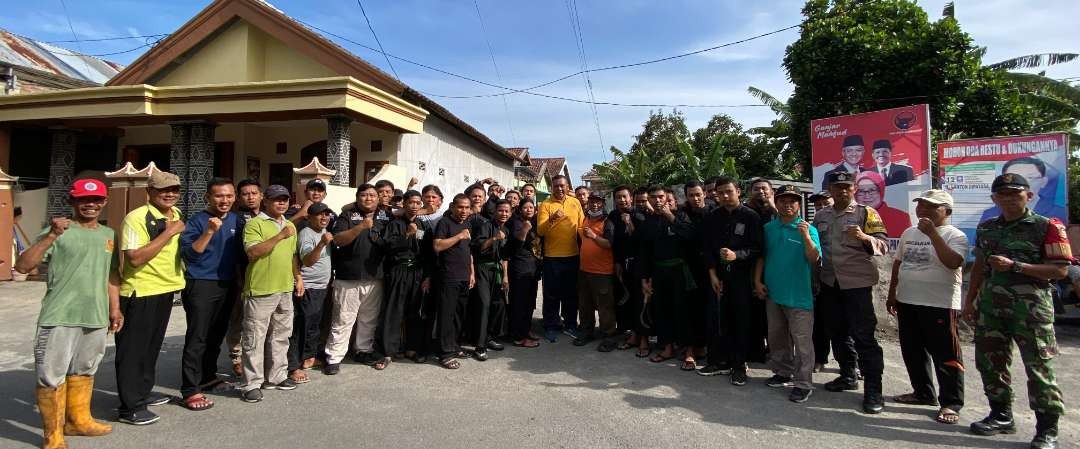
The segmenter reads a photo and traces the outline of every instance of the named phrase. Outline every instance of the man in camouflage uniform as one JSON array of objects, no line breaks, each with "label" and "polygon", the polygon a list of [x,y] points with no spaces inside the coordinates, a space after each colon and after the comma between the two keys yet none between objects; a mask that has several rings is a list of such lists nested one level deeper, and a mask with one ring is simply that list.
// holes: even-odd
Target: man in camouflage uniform
[{"label": "man in camouflage uniform", "polygon": [[1012,394],[1010,370],[1013,340],[1018,347],[1027,374],[1030,406],[1036,415],[1036,434],[1031,443],[1031,448],[1057,448],[1057,419],[1065,412],[1062,394],[1055,380],[1052,359],[1058,352],[1053,325],[1054,313],[1048,280],[1064,278],[1072,256],[1064,226],[1059,220],[1038,215],[1026,207],[1032,196],[1027,179],[1015,174],[1003,174],[994,180],[991,188],[993,201],[1002,211],[1001,216],[987,220],[978,226],[976,237],[976,259],[963,309],[964,318],[976,321],[975,359],[991,409],[989,417],[971,424],[971,432],[981,435],[1016,432],[1011,410]]}]

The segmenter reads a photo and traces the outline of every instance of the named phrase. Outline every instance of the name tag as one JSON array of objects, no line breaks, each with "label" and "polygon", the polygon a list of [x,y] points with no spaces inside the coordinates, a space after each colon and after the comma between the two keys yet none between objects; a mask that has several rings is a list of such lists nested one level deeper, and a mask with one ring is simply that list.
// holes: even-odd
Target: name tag
[{"label": "name tag", "polygon": [[363,221],[363,215],[359,213],[355,212],[353,212],[350,216],[350,220],[353,221]]},{"label": "name tag", "polygon": [[737,223],[734,229],[734,234],[740,236],[744,235],[745,231],[745,224],[741,223]]},{"label": "name tag", "polygon": [[424,237],[424,231],[422,230],[417,230],[415,234],[417,240],[422,240]]}]

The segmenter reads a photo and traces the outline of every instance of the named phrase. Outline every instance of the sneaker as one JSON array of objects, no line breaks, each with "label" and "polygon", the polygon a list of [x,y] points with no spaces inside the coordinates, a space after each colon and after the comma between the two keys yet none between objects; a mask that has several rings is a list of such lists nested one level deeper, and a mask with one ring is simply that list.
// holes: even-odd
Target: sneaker
[{"label": "sneaker", "polygon": [[119,414],[118,419],[120,422],[133,425],[148,425],[156,422],[160,420],[160,416],[148,410],[140,410],[129,413],[123,413]]},{"label": "sneaker", "polygon": [[766,385],[773,388],[779,388],[790,387],[794,385],[793,378],[789,376],[774,375],[766,381]]},{"label": "sneaker", "polygon": [[292,379],[287,378],[276,385],[276,389],[281,390],[287,391],[296,389],[298,384]]},{"label": "sneaker", "polygon": [[806,401],[812,394],[813,390],[809,390],[795,387],[797,388],[793,388],[789,395],[789,400],[796,403],[802,403]]},{"label": "sneaker", "polygon": [[557,341],[558,335],[558,330],[554,329],[547,329],[549,330],[545,330],[545,337],[549,342],[554,343]]},{"label": "sneaker", "polygon": [[333,364],[327,364],[324,366],[323,373],[326,375],[335,375],[339,374],[340,370],[340,363],[335,363]]},{"label": "sneaker", "polygon": [[825,389],[832,392],[851,391],[859,389],[859,384],[858,380],[844,376],[840,376],[832,381],[828,382],[824,385]]},{"label": "sneaker", "polygon": [[503,344],[494,339],[489,339],[486,344],[487,348],[491,350],[500,351],[504,350],[504,348],[505,348]]},{"label": "sneaker", "polygon": [[706,376],[727,375],[731,373],[731,369],[728,366],[714,365],[711,364],[699,369],[697,372],[699,375]]},{"label": "sneaker", "polygon": [[240,397],[243,402],[251,403],[255,403],[260,402],[263,398],[263,392],[259,389],[254,389],[250,390],[241,392]]},{"label": "sneaker", "polygon": [[730,377],[730,381],[732,385],[738,386],[742,386],[746,385],[748,378],[745,368],[739,370],[733,370]]},{"label": "sneaker", "polygon": [[147,399],[147,406],[158,406],[167,404],[171,402],[172,398],[171,396],[156,392],[150,392]]},{"label": "sneaker", "polygon": [[583,333],[576,329],[563,328],[563,334],[564,334],[574,339],[576,339],[583,335]]},{"label": "sneaker", "polygon": [[369,365],[374,363],[374,355],[369,352],[357,352],[353,354],[353,358],[354,362],[362,364]]}]

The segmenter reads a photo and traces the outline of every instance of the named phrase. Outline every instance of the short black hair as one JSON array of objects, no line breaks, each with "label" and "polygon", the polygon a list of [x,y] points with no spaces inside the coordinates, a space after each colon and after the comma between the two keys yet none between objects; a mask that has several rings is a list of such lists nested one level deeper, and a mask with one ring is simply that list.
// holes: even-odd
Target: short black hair
[{"label": "short black hair", "polygon": [[402,196],[402,201],[407,200],[413,197],[415,197],[419,198],[421,195],[421,193],[415,190],[407,190]]},{"label": "short black hair", "polygon": [[613,195],[623,190],[628,191],[629,194],[633,195],[633,191],[629,186],[625,185],[618,185],[620,186],[616,186],[612,193],[613,193]]},{"label": "short black hair", "polygon": [[233,186],[233,183],[231,179],[222,177],[215,177],[208,180],[206,191],[210,192],[214,187],[226,185]]},{"label": "short black hair", "polygon": [[651,194],[657,191],[665,192],[666,194],[667,189],[663,186],[656,184],[658,185],[652,185],[647,188],[646,191],[647,194]]},{"label": "short black hair", "polygon": [[380,180],[375,183],[374,186],[375,189],[378,190],[388,186],[393,190],[395,188],[393,183],[391,181],[387,180]]},{"label": "short black hair", "polygon": [[469,201],[471,205],[471,200],[464,194],[463,193],[459,193],[454,196],[452,200],[452,203],[456,203],[461,200]]},{"label": "short black hair", "polygon": [[666,194],[670,194],[674,196],[675,194],[675,190],[670,187],[664,187],[663,189]]},{"label": "short black hair", "polygon": [[466,195],[471,195],[472,192],[478,189],[485,193],[486,193],[486,191],[483,186],[482,184],[478,183],[467,186],[463,193]]},{"label": "short black hair", "polygon": [[1037,158],[1028,156],[1014,159],[1008,161],[1003,165],[1002,174],[1007,173],[1008,168],[1013,165],[1024,164],[1028,164],[1036,166],[1036,167],[1042,176],[1046,176],[1046,167],[1044,162]]},{"label": "short black hair", "polygon": [[715,176],[714,177],[708,178],[705,182],[704,184],[706,185],[710,185],[710,184],[715,186],[719,177]]},{"label": "short black hair", "polygon": [[648,187],[638,187],[633,190],[633,196],[644,195],[648,195],[649,192]]},{"label": "short black hair", "polygon": [[575,192],[578,190],[584,189],[587,191],[591,190],[586,186],[582,185],[580,185],[575,188]]},{"label": "short black hair", "polygon": [[553,176],[551,179],[552,184],[556,183],[554,182],[561,179],[566,181],[569,186],[570,182],[570,181],[568,177],[564,175],[560,174],[559,175]]},{"label": "short black hair", "polygon": [[749,180],[747,185],[752,188],[753,185],[760,182],[764,182],[769,185],[770,189],[771,188],[773,187],[772,183],[768,179],[761,177],[756,177]]},{"label": "short black hair", "polygon": [[518,195],[520,198],[521,194],[522,193],[517,190],[508,190],[504,195],[505,198],[505,195],[514,194]]},{"label": "short black hair", "polygon": [[523,191],[525,187],[532,187],[535,191],[536,189],[536,188],[534,184],[530,183],[525,183],[521,188]]},{"label": "short black hair", "polygon": [[434,184],[430,184],[423,187],[421,191],[422,194],[426,194],[433,191],[437,194],[440,199],[444,198],[443,194],[438,186]]},{"label": "short black hair", "polygon": [[502,199],[495,201],[495,207],[497,208],[498,206],[505,205],[512,208],[512,206],[509,200]]},{"label": "short black hair", "polygon": [[714,187],[718,188],[722,186],[730,184],[735,186],[737,190],[739,187],[738,181],[734,178],[726,175],[721,175],[723,176],[718,176],[715,180],[715,185]]},{"label": "short black hair", "polygon": [[369,183],[364,183],[360,185],[359,185],[356,190],[356,195],[359,195],[361,193],[372,189],[377,190],[376,186]]},{"label": "short black hair", "polygon": [[255,186],[261,193],[262,187],[259,181],[251,178],[247,178],[240,181],[236,186],[236,190],[238,191],[248,186]]},{"label": "short black hair", "polygon": [[694,180],[690,180],[685,183],[683,189],[685,195],[689,190],[690,189],[696,187],[701,187],[704,191],[704,187],[703,185],[700,181]]}]

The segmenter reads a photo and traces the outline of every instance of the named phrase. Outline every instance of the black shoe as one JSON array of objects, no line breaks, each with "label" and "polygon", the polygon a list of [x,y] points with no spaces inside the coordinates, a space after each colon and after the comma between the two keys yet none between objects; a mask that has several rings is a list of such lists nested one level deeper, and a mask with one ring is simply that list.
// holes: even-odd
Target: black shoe
[{"label": "black shoe", "polygon": [[824,384],[825,389],[832,392],[849,391],[857,390],[859,388],[859,384],[858,380],[848,377],[842,376]]},{"label": "black shoe", "polygon": [[326,375],[335,375],[339,374],[340,370],[340,363],[335,363],[333,364],[327,364],[324,366],[323,373]]},{"label": "black shoe", "polygon": [[796,387],[797,388],[793,388],[789,395],[789,400],[796,403],[801,403],[806,402],[811,395],[814,390],[809,390]]},{"label": "black shoe", "polygon": [[884,400],[881,394],[865,394],[862,405],[863,411],[868,414],[881,414],[884,410]]},{"label": "black shoe", "polygon": [[730,367],[718,365],[710,364],[700,369],[697,372],[699,375],[706,376],[727,375],[732,373]]},{"label": "black shoe", "polygon": [[582,335],[578,337],[573,339],[572,344],[575,346],[584,346],[591,342],[592,338],[587,336],[583,333]]},{"label": "black shoe", "polygon": [[486,344],[487,348],[491,350],[500,351],[504,350],[504,345],[498,342],[497,340],[493,339],[489,339]]},{"label": "black shoe", "polygon": [[275,384],[268,382],[264,382],[261,388],[268,390],[281,390],[285,391],[297,389],[297,384],[291,378],[287,378],[279,383]]},{"label": "black shoe", "polygon": [[986,436],[990,436],[998,434],[1013,434],[1016,432],[1015,423],[1012,417],[1011,407],[1000,406],[996,407],[991,403],[991,413],[981,421],[971,423],[970,428],[971,432],[977,435]]},{"label": "black shoe", "polygon": [[120,422],[133,425],[148,425],[156,422],[160,420],[160,416],[148,410],[140,410],[129,413],[123,413],[119,414],[118,419]]},{"label": "black shoe", "polygon": [[770,387],[777,388],[791,387],[794,385],[793,378],[789,376],[774,375],[766,381],[766,385]]},{"label": "black shoe", "polygon": [[243,402],[251,403],[255,403],[260,402],[263,398],[263,394],[260,389],[256,388],[251,390],[241,392],[240,397]]},{"label": "black shoe", "polygon": [[172,398],[171,396],[156,392],[150,392],[147,398],[147,406],[158,406],[167,404],[171,402]]},{"label": "black shoe", "polygon": [[482,348],[479,348],[473,352],[473,358],[478,361],[484,361],[488,360],[488,355],[486,349]]},{"label": "black shoe", "polygon": [[730,381],[731,384],[737,386],[742,386],[746,385],[748,379],[747,374],[745,369],[739,369],[737,370],[733,370],[731,374]]},{"label": "black shoe", "polygon": [[1058,415],[1041,413],[1036,413],[1036,433],[1030,445],[1030,449],[1056,449],[1058,437]]},{"label": "black shoe", "polygon": [[376,357],[373,353],[369,352],[358,352],[353,354],[353,360],[357,363],[368,365],[373,365],[376,361],[381,359]]}]

